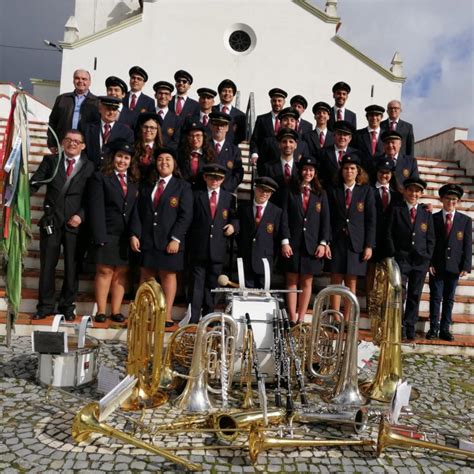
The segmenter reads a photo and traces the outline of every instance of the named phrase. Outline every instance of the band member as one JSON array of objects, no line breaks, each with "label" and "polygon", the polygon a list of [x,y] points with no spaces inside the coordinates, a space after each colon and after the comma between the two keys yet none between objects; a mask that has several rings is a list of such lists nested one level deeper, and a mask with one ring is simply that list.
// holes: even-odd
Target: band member
[{"label": "band member", "polygon": [[380,156],[383,152],[383,143],[381,139],[381,130],[380,125],[385,109],[379,105],[373,104],[365,108],[366,115],[368,126],[356,131],[356,133],[353,141],[353,146],[358,149],[358,153],[363,165],[364,169],[368,171],[375,168],[375,163],[376,157]]},{"label": "band member", "polygon": [[83,199],[87,181],[94,171],[94,166],[84,153],[85,146],[83,134],[77,130],[71,130],[66,133],[61,145],[64,151],[61,155],[46,155],[36,171],[30,179],[30,194],[36,193],[45,182],[47,187],[44,202],[44,214],[39,221],[40,233],[40,272],[37,310],[32,319],[37,320],[42,319],[55,312],[55,272],[61,250],[63,246],[64,268],[63,283],[58,303],[58,311],[65,315],[66,320],[70,321],[75,319],[75,307],[74,302],[78,288],[77,263],[75,255],[79,229],[84,220],[85,213]]},{"label": "band member", "polygon": [[295,129],[298,133],[300,138],[303,138],[304,135],[312,131],[312,127],[311,123],[301,118],[308,106],[307,100],[301,95],[294,95],[290,100],[290,106],[298,111],[299,117],[297,121]]},{"label": "band member", "polygon": [[204,165],[215,161],[215,153],[213,149],[204,127],[199,121],[188,121],[183,130],[184,138],[183,144],[178,151],[178,164],[182,177],[191,184],[193,190],[198,189],[203,189],[205,185],[202,176],[202,169]]},{"label": "band member", "polygon": [[414,144],[415,142],[413,128],[412,124],[401,119],[400,115],[402,111],[401,102],[398,100],[391,100],[387,105],[387,110],[388,118],[381,123],[382,131],[389,130],[398,132],[402,138],[402,143],[400,152],[404,155],[414,156]]},{"label": "band member", "polygon": [[[455,338],[449,330],[452,323],[452,311],[454,303],[454,299],[459,277],[463,277],[470,273],[472,264],[472,219],[456,209],[464,193],[461,186],[454,184],[446,184],[439,189],[439,194],[443,209],[433,215],[436,243],[429,270],[430,302],[430,328],[426,336],[427,340],[440,338],[451,342]],[[440,314],[441,304],[442,302],[441,319]]]},{"label": "band member", "polygon": [[316,102],[312,109],[316,122],[316,126],[314,130],[307,133],[303,136],[303,140],[307,143],[310,155],[318,158],[321,150],[326,146],[330,146],[334,144],[333,132],[328,129],[327,125],[331,111],[330,105],[325,102]]},{"label": "band member", "polygon": [[130,124],[131,128],[133,128],[137,118],[140,113],[151,112],[155,112],[155,106],[153,98],[143,93],[143,89],[148,79],[148,75],[146,71],[139,66],[133,66],[129,71],[129,80],[130,90],[123,99],[124,110],[131,112],[131,118],[132,120]]},{"label": "band member", "polygon": [[153,113],[143,113],[138,116],[137,121],[137,138],[135,142],[135,150],[134,161],[137,163],[141,181],[147,180],[150,174],[155,168],[153,155],[155,150],[164,146],[160,124],[160,115]]},{"label": "band member", "polygon": [[189,72],[182,70],[178,70],[174,76],[177,94],[172,99],[169,105],[170,109],[174,111],[176,115],[183,119],[190,117],[193,120],[199,120],[199,105],[197,101],[187,96],[193,82],[193,77]]},{"label": "band member", "polygon": [[210,290],[217,287],[217,280],[222,271],[226,255],[228,237],[233,234],[236,226],[236,220],[232,213],[232,202],[233,196],[222,188],[227,169],[219,163],[214,164],[208,164],[203,167],[203,177],[206,184],[206,189],[194,192],[193,219],[189,232],[189,252],[191,260],[191,273],[189,288],[189,300],[191,304],[191,323],[198,323],[201,313],[205,315],[214,311],[214,296]]},{"label": "band member", "polygon": [[[352,293],[356,293],[357,276],[366,275],[367,263],[372,256],[373,249],[375,245],[376,227],[376,214],[373,189],[368,185],[368,176],[361,167],[360,160],[356,154],[345,154],[341,161],[341,165],[336,186],[328,190],[328,198],[331,211],[332,242],[327,254],[330,259],[331,284],[340,284],[344,282]],[[335,309],[339,309],[340,297],[333,297],[333,304]],[[344,316],[348,317],[347,307]]]},{"label": "band member", "polygon": [[159,122],[162,132],[163,142],[165,146],[170,147],[177,150],[180,142],[180,136],[182,125],[182,120],[176,115],[174,111],[169,108],[169,104],[171,100],[171,95],[175,87],[170,83],[166,81],[158,81],[153,86],[157,105],[156,108],[156,113],[159,118]]},{"label": "band member", "polygon": [[238,146],[234,145],[227,135],[232,120],[229,114],[215,111],[210,114],[210,126],[212,138],[212,143],[216,156],[215,161],[221,164],[226,170],[226,175],[223,187],[227,192],[235,193],[243,179],[244,173],[241,156],[241,152]]},{"label": "band member", "polygon": [[427,184],[419,178],[408,178],[403,185],[403,202],[393,208],[390,218],[387,239],[387,246],[390,256],[394,256],[400,268],[401,273],[405,305],[403,320],[402,336],[404,340],[411,341],[415,340],[415,325],[417,321],[420,300],[425,277],[432,257],[435,244],[435,235],[432,214],[418,203]]},{"label": "band member", "polygon": [[245,274],[245,285],[249,288],[264,288],[264,274],[265,276],[263,258],[268,260],[270,271],[272,271],[275,248],[281,248],[287,254],[289,245],[282,243],[283,228],[282,223],[282,210],[268,201],[272,193],[278,189],[277,183],[269,177],[260,177],[255,179],[254,200],[238,207],[239,232],[237,235],[238,255],[243,258]]},{"label": "band member", "polygon": [[304,157],[297,163],[298,173],[298,178],[289,189],[283,201],[284,222],[288,223],[289,245],[286,249],[288,254],[283,254],[282,262],[286,277],[286,288],[295,290],[299,287],[303,291],[299,296],[295,293],[288,293],[287,298],[290,320],[294,323],[304,322],[304,318],[307,311],[312,292],[313,275],[317,275],[322,271],[323,261],[330,238],[330,212],[326,193],[322,188],[317,178],[316,163],[315,157]]},{"label": "band member", "polygon": [[114,76],[110,76],[106,78],[105,84],[107,96],[114,97],[121,101],[118,109],[119,113],[117,121],[128,126],[129,128],[134,129],[135,125],[136,117],[135,113],[129,109],[124,107],[123,101],[127,93],[127,84],[123,80],[118,77]]},{"label": "band member", "polygon": [[351,87],[346,83],[342,81],[335,83],[332,89],[333,97],[335,101],[335,104],[332,108],[328,124],[329,130],[334,130],[334,124],[338,121],[342,120],[350,123],[355,131],[357,128],[357,118],[355,113],[345,107],[349,95],[351,91]]},{"label": "band member", "polygon": [[220,100],[219,104],[213,107],[213,110],[229,114],[232,120],[226,137],[236,145],[246,140],[246,130],[247,126],[245,113],[233,106],[232,103],[237,92],[237,85],[230,79],[223,79],[218,87],[218,91]]},{"label": "band member", "polygon": [[200,88],[196,90],[199,97],[198,101],[200,106],[200,113],[199,120],[205,129],[207,134],[211,137],[210,122],[210,115],[214,109],[214,99],[218,93],[210,88]]},{"label": "band member", "polygon": [[92,238],[94,259],[96,266],[96,272],[94,284],[97,307],[97,312],[94,318],[96,322],[105,322],[107,299],[110,291],[111,297],[111,319],[116,322],[122,322],[126,319],[121,312],[121,307],[126,285],[130,249],[129,240],[130,235],[129,226],[131,216],[134,210],[138,193],[138,171],[137,164],[132,159],[134,152],[133,147],[124,141],[117,141],[110,144],[112,155],[106,161],[102,170],[95,173],[90,179],[88,189],[88,213]]}]

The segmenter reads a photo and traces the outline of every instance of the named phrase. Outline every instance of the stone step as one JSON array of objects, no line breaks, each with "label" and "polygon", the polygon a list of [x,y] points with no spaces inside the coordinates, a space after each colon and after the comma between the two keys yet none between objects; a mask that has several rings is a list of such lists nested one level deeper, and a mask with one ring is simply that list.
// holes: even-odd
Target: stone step
[{"label": "stone step", "polygon": [[419,172],[423,175],[429,175],[431,174],[439,176],[440,175],[453,177],[451,176],[466,176],[466,171],[464,168],[460,168],[455,166],[449,167],[450,166],[439,167],[419,165],[418,168]]},{"label": "stone step", "polygon": [[430,166],[454,166],[459,165],[459,161],[453,160],[445,160],[438,158],[430,157],[426,157],[416,156],[417,161],[419,165]]}]

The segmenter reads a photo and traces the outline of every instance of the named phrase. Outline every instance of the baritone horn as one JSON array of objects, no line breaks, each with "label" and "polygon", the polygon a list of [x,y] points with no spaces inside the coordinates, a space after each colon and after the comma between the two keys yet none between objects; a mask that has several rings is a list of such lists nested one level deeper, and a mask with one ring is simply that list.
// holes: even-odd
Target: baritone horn
[{"label": "baritone horn", "polygon": [[127,345],[128,345],[127,374],[137,377],[137,385],[131,397],[122,405],[123,409],[132,411],[144,408],[156,407],[165,403],[168,399],[167,394],[159,388],[162,366],[162,358],[164,342],[166,315],[166,305],[165,296],[161,287],[154,278],[141,284],[136,294],[135,300],[130,305],[130,311],[128,322]]},{"label": "baritone horn", "polygon": [[[379,457],[387,447],[408,448],[419,448],[440,451],[449,455],[459,456],[463,456],[474,459],[474,452],[440,444],[427,441],[422,439],[418,439],[406,436],[396,432],[396,426],[392,427],[385,417],[382,417],[380,423],[377,444],[377,454]],[[414,429],[412,433],[416,434],[417,433]]]},{"label": "baritone horn", "polygon": [[[360,314],[360,307],[356,296],[343,285],[329,285],[318,293],[314,303],[311,334],[308,353],[308,369],[311,376],[321,382],[336,380],[335,385],[330,394],[323,396],[324,400],[334,405],[361,405],[365,403],[365,398],[359,393],[357,370],[357,358],[358,330]],[[345,322],[343,314],[337,310],[327,308],[329,298],[333,296],[341,296],[344,300],[344,304],[349,306],[349,320]],[[313,365],[316,361],[319,366],[317,370]],[[345,338],[345,330],[347,326],[347,333]]]}]

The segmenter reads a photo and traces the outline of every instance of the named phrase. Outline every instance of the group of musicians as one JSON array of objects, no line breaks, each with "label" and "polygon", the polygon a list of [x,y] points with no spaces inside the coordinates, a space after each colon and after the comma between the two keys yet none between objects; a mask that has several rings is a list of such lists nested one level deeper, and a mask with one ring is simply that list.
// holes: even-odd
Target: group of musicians
[{"label": "group of musicians", "polygon": [[[367,125],[357,130],[357,115],[346,108],[351,86],[341,81],[333,86],[334,107],[322,101],[313,104],[315,127],[300,117],[309,105],[304,97],[296,94],[285,108],[287,93],[278,87],[269,91],[271,112],[258,116],[250,140],[250,159],[257,169],[252,175],[252,199],[237,204],[236,193],[244,175],[239,144],[246,140],[247,116],[232,105],[238,87],[231,79],[222,80],[216,91],[210,88],[198,88],[198,102],[187,96],[194,79],[188,71],[176,71],[174,85],[164,80],[154,83],[155,100],[141,92],[149,77],[144,69],[136,65],[129,70],[129,85],[114,75],[105,80],[107,95],[96,97],[90,92],[91,74],[83,70],[74,71],[74,92],[59,95],[51,112],[48,145],[52,154],[45,157],[31,179],[32,193],[47,184],[43,218],[39,219],[41,264],[38,306],[33,319],[41,319],[57,310],[73,321],[78,284],[78,263],[87,258],[95,263],[96,322],[105,322],[107,301],[110,293],[111,320],[124,322],[120,309],[128,284],[157,277],[167,300],[167,327],[173,330],[172,309],[177,291],[186,289],[193,323],[214,309],[213,290],[226,262],[235,237],[239,256],[243,258],[246,287],[262,288],[266,264],[285,274],[287,288],[303,290],[288,293],[287,304],[292,324],[303,321],[311,298],[313,277],[326,270],[333,284],[344,284],[355,294],[358,276],[366,276],[366,291],[370,293],[376,263],[386,257],[395,257],[401,269],[404,292],[403,338],[413,341],[424,279],[429,270],[431,295],[429,338],[453,339],[450,329],[454,296],[459,278],[471,270],[472,219],[456,210],[464,191],[456,184],[443,185],[438,192],[444,209],[432,215],[431,207],[419,203],[427,184],[419,176],[416,160],[413,156],[413,126],[400,119],[401,103],[395,99],[387,104],[388,119],[383,121],[384,107],[372,104],[365,109]],[[54,273],[63,246],[64,274],[62,290],[56,307]]]}]

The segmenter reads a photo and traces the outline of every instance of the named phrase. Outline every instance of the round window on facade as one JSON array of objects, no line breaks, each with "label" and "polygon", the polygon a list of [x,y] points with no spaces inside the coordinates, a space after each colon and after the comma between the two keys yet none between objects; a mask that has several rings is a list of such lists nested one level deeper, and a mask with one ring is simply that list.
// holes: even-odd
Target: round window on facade
[{"label": "round window on facade", "polygon": [[237,55],[248,54],[256,47],[256,35],[252,28],[245,24],[238,23],[230,26],[225,32],[224,37],[225,47],[231,52]]}]

